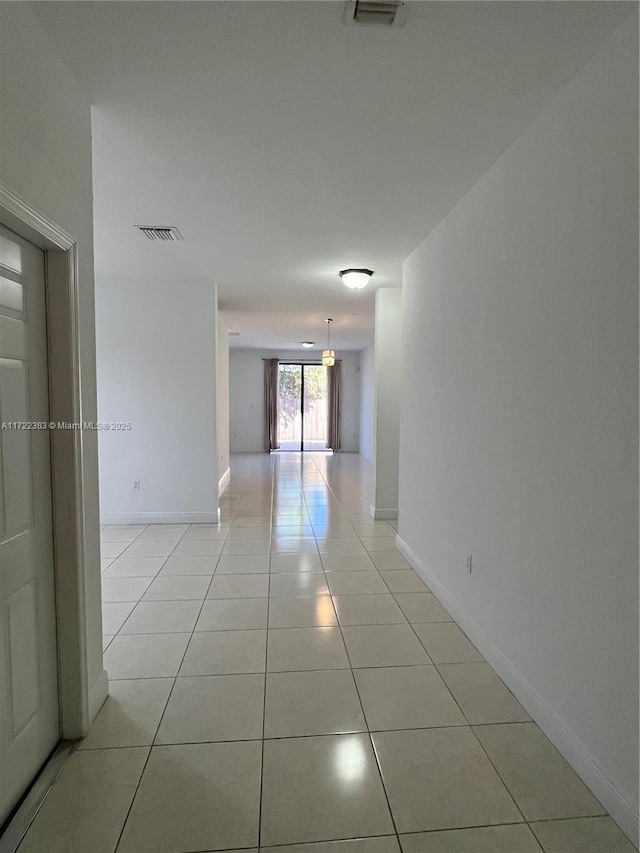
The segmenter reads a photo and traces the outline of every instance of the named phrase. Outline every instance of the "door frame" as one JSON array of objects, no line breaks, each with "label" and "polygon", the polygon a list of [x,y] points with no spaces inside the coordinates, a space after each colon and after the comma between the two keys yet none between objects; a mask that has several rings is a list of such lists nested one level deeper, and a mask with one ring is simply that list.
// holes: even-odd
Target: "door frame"
[{"label": "door frame", "polygon": [[[50,429],[54,557],[60,734],[61,739],[76,739],[86,734],[90,720],[90,699],[87,657],[85,565],[83,544],[85,536],[83,445],[83,429]],[[43,250],[45,254],[45,282],[48,353],[49,417],[51,421],[79,424],[84,422],[81,389],[81,363],[79,351],[80,314],[77,240],[0,183],[0,223]]]},{"label": "door frame", "polygon": [[305,452],[305,379],[305,364],[301,362],[301,392],[300,396],[301,416],[301,452]]},{"label": "door frame", "polygon": [[[305,451],[304,442],[304,410],[305,374],[305,367],[316,366],[323,366],[322,361],[316,360],[298,360],[294,361],[284,360],[279,360],[278,367],[281,365],[301,366],[301,392],[300,396],[301,416],[301,430],[300,451],[282,451],[285,452],[311,452]],[[327,452],[331,449],[328,447]]]}]

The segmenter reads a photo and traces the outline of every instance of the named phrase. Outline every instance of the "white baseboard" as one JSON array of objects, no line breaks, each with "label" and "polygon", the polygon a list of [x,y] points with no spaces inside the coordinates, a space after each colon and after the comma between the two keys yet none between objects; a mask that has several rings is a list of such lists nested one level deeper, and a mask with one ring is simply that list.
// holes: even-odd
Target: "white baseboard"
[{"label": "white baseboard", "polygon": [[219,481],[219,490],[218,494],[221,495],[228,484],[230,480],[231,474],[230,467],[228,467],[221,477]]},{"label": "white baseboard", "polygon": [[88,722],[90,726],[108,697],[109,692],[107,671],[102,670],[101,674],[91,687],[90,686],[88,701],[89,706],[88,710],[89,714],[89,718]]},{"label": "white baseboard", "polygon": [[218,523],[218,510],[211,512],[164,512],[117,514],[102,514],[99,522],[103,525],[153,524],[211,523]]},{"label": "white baseboard", "polygon": [[398,508],[376,508],[373,504],[370,508],[370,515],[373,520],[397,520],[398,516]]},{"label": "white baseboard", "polygon": [[640,827],[638,803],[617,785],[587,746],[582,743],[571,727],[550,705],[534,686],[524,678],[508,657],[485,633],[475,622],[464,608],[459,605],[439,579],[434,575],[401,537],[396,535],[396,546],[452,617],[478,649],[538,725],[637,847]]}]

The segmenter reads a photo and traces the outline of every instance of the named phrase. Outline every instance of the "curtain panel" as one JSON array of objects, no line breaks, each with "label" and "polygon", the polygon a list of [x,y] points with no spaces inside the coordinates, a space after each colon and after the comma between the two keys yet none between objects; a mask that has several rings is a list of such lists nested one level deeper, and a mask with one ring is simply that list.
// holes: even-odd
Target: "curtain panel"
[{"label": "curtain panel", "polygon": [[340,438],[341,383],[341,360],[336,360],[334,367],[327,368],[328,376],[328,422],[327,447],[336,451],[340,450],[341,445]]},{"label": "curtain panel", "polygon": [[278,449],[278,370],[279,360],[276,358],[264,360],[264,392],[265,414],[265,452]]}]

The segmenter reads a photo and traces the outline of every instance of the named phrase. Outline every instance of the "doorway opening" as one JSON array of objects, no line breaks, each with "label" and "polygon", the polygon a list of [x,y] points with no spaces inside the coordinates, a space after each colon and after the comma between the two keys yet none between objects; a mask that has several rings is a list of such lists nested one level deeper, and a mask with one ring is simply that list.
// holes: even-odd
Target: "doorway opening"
[{"label": "doorway opening", "polygon": [[328,387],[327,368],[321,364],[299,363],[279,363],[278,368],[278,443],[280,451],[328,451]]}]

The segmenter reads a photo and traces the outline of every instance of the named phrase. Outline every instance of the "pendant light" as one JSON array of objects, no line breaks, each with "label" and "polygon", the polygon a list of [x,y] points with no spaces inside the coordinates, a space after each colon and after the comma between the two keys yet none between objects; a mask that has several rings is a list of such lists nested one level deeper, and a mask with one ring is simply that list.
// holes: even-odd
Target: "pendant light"
[{"label": "pendant light", "polygon": [[335,357],[335,351],[330,348],[330,332],[331,324],[333,321],[330,317],[324,320],[327,324],[327,349],[323,351],[322,358],[322,364],[327,367],[331,367],[335,365],[336,358]]}]

